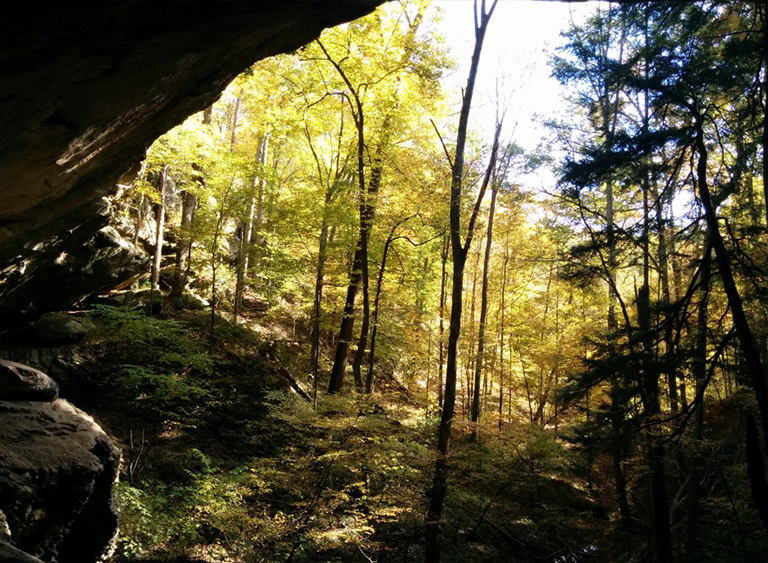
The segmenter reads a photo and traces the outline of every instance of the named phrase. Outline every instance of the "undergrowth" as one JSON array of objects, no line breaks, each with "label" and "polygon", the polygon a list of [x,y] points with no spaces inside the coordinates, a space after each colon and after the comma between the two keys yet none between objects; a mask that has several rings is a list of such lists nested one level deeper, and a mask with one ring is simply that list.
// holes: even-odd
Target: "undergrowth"
[{"label": "undergrowth", "polygon": [[[291,391],[278,373],[292,366],[258,353],[262,343],[249,329],[221,324],[212,343],[206,338],[208,317],[204,312],[184,312],[171,319],[101,306],[92,313],[101,329],[89,345],[93,363],[83,367],[83,379],[91,385],[95,413],[124,445],[123,478],[115,496],[122,523],[115,560],[201,559],[212,562],[415,561],[423,559],[423,521],[431,487],[437,419],[398,396],[320,395],[317,406]],[[570,469],[572,454],[549,432],[525,427],[482,425],[480,442],[469,441],[469,424],[456,419],[451,461],[451,482],[444,521],[445,561],[526,561],[583,550],[586,537],[600,538],[601,515]],[[310,386],[297,367],[294,377],[309,390]]]}]

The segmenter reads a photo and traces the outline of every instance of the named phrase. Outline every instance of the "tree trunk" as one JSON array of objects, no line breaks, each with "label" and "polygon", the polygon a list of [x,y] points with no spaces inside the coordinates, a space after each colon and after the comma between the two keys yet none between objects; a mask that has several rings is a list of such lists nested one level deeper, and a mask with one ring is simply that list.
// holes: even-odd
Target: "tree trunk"
[{"label": "tree trunk", "polygon": [[362,268],[361,275],[363,298],[363,310],[360,334],[355,355],[353,361],[353,374],[356,387],[358,391],[363,391],[364,385],[362,374],[362,366],[368,341],[370,322],[369,266],[368,255],[368,244],[373,224],[375,209],[375,201],[381,185],[382,175],[382,157],[381,152],[388,136],[388,127],[385,122],[382,142],[374,166],[371,171],[371,180],[364,208],[365,214],[365,231],[361,230],[361,240],[363,256],[361,263]]},{"label": "tree trunk", "polygon": [[768,226],[768,4],[762,3],[762,14],[763,79],[762,87],[763,101],[762,143],[763,159],[762,163],[763,181],[764,199],[766,210],[766,223]]},{"label": "tree trunk", "polygon": [[355,386],[358,391],[363,391],[364,386],[361,367],[363,362],[368,341],[368,336],[370,321],[369,269],[368,266],[368,244],[369,233],[360,239],[363,246],[363,258],[361,262],[362,269],[361,276],[363,299],[363,310],[360,335],[358,340],[357,347],[353,360],[352,367]]},{"label": "tree trunk", "polygon": [[362,269],[362,251],[359,245],[360,240],[355,251],[351,270],[350,272],[344,309],[335,352],[334,362],[329,382],[328,393],[336,393],[341,391],[348,358],[349,347],[352,337],[354,321],[354,306],[360,281]]},{"label": "tree trunk", "polygon": [[385,243],[383,251],[382,258],[377,280],[377,286],[372,317],[372,327],[370,348],[368,370],[365,385],[365,389],[366,393],[371,394],[374,376],[376,338],[378,330],[378,318],[381,293],[389,248],[393,242],[395,230],[399,224],[398,223],[391,231]]},{"label": "tree trunk", "polygon": [[[643,283],[637,299],[639,330],[642,338],[643,396],[644,409],[647,416],[653,417],[660,415],[659,378],[660,374],[655,367],[654,346],[651,330],[650,279],[650,212],[649,199],[651,188],[651,164],[650,153],[642,156],[644,169],[642,182],[643,200]],[[647,434],[649,449],[648,461],[651,473],[650,486],[652,528],[654,543],[652,548],[658,561],[672,561],[672,534],[670,520],[669,501],[666,488],[665,451],[662,439],[649,430]],[[650,125],[649,94],[646,89],[643,93],[643,109],[642,136],[647,137]],[[670,387],[670,399],[677,411],[677,391],[673,373],[669,375]],[[648,47],[648,23],[646,2],[646,16],[644,28],[644,43]],[[649,63],[645,59],[643,72],[647,81]],[[674,394],[671,392],[674,383]]]},{"label": "tree trunk", "polygon": [[[340,113],[337,151],[325,178],[320,158],[313,143],[309,128],[305,125],[305,135],[317,168],[318,180],[325,188],[325,193],[321,227],[318,244],[318,255],[315,285],[310,357],[311,371],[313,378],[313,407],[316,408],[318,390],[319,368],[320,325],[322,309],[322,298],[324,286],[324,270],[327,253],[327,246],[333,239],[333,229],[329,232],[329,210],[334,196],[340,185],[346,169],[346,163],[342,165],[341,155],[344,124],[343,104]],[[331,172],[335,167],[335,173]]]},{"label": "tree trunk", "polygon": [[318,244],[318,254],[315,285],[313,311],[313,323],[311,339],[311,350],[310,354],[311,364],[311,369],[313,377],[313,404],[316,408],[317,402],[318,381],[319,373],[319,359],[320,325],[322,309],[322,298],[324,286],[324,270],[326,259],[328,239],[328,211],[332,197],[332,191],[326,190],[323,212],[321,229]]},{"label": "tree trunk", "polygon": [[503,415],[504,383],[504,342],[505,320],[505,300],[507,280],[507,272],[509,256],[509,246],[507,240],[505,245],[504,260],[502,271],[502,281],[500,309],[499,338],[500,377],[499,384],[498,423],[500,431],[502,427]]},{"label": "tree trunk", "polygon": [[[656,182],[651,183],[653,197],[656,204],[656,227],[658,235],[658,245],[657,252],[659,281],[661,285],[661,308],[667,316],[671,302],[671,294],[669,280],[669,275],[667,243],[667,229],[664,218],[664,196],[659,194]],[[672,413],[677,413],[679,408],[678,401],[678,389],[677,376],[674,366],[670,366],[667,376],[667,382],[669,395],[670,409]],[[671,326],[665,332],[664,343],[664,354],[670,355],[674,347],[674,338]]]},{"label": "tree trunk", "polygon": [[[357,90],[353,87],[346,74],[339,64],[334,61],[318,38],[317,43],[325,55],[328,61],[333,65],[347,86],[352,99],[348,99],[352,112],[357,133],[357,172],[360,224],[360,232],[355,251],[352,267],[350,274],[342,320],[328,389],[328,393],[337,393],[341,390],[348,360],[349,347],[352,337],[354,321],[354,306],[362,276],[363,266],[363,260],[367,260],[367,240],[364,245],[363,241],[369,231],[367,224],[365,166],[365,117],[362,103]],[[377,181],[372,173],[369,185],[370,191]]]},{"label": "tree trunk", "polygon": [[197,198],[195,194],[190,191],[184,190],[182,198],[182,210],[181,217],[180,234],[176,250],[176,259],[173,288],[171,294],[174,303],[177,308],[182,305],[182,299],[187,280],[188,264],[190,257],[190,252],[192,237],[192,224],[197,204]]},{"label": "tree trunk", "polygon": [[442,411],[443,405],[444,389],[443,380],[444,358],[444,313],[446,293],[446,269],[450,240],[446,232],[442,243],[441,258],[442,269],[441,267],[441,286],[439,312],[439,359],[438,382],[438,403],[439,411]]},{"label": "tree trunk", "polygon": [[160,292],[159,282],[162,257],[162,250],[164,239],[165,207],[165,197],[167,186],[170,166],[166,165],[163,169],[161,176],[159,190],[160,196],[160,200],[157,206],[156,221],[156,234],[154,254],[152,263],[151,282],[150,300],[149,307],[150,314],[154,314],[154,305],[155,299]]},{"label": "tree trunk", "polygon": [[[484,1],[479,13],[475,3],[475,43],[467,85],[464,92],[457,136],[456,151],[452,169],[450,200],[451,247],[453,260],[452,297],[446,372],[445,398],[438,432],[437,457],[429,506],[425,524],[425,562],[430,563],[440,563],[440,528],[447,487],[448,461],[447,457],[455,405],[457,348],[461,327],[463,276],[468,248],[471,243],[477,211],[485,190],[481,188],[481,192],[469,223],[465,245],[461,245],[461,223],[460,218],[464,165],[464,153],[469,115],[482,46],[488,24],[496,5],[495,0],[486,13]],[[492,154],[491,162],[487,171],[485,187],[494,163],[496,154]]]},{"label": "tree trunk", "polygon": [[[768,387],[762,369],[759,351],[743,307],[743,303],[733,275],[732,269],[725,244],[720,232],[715,208],[709,192],[707,173],[707,161],[708,155],[703,126],[703,117],[696,107],[691,106],[695,124],[695,148],[698,153],[697,168],[696,172],[700,199],[705,212],[706,222],[723,286],[729,304],[734,325],[744,359],[744,367],[748,374],[757,400],[764,438],[768,438]],[[759,509],[766,506],[764,495],[768,487],[763,466],[763,456],[758,442],[749,439],[752,426],[748,426],[747,454],[748,470],[755,506]],[[767,531],[768,529],[768,509],[760,511],[760,516]]]},{"label": "tree trunk", "polygon": [[[694,422],[693,439],[695,444],[700,444],[704,438],[704,394],[706,383],[707,332],[708,318],[708,305],[711,271],[711,247],[707,236],[705,236],[705,250],[702,260],[700,295],[698,310],[695,351],[692,366],[692,370],[696,387],[696,404],[694,412]],[[690,470],[688,478],[690,487],[687,499],[687,505],[686,550],[689,556],[696,558],[699,553],[699,504],[702,494],[701,478],[702,464],[699,447],[694,446],[689,464]]]},{"label": "tree trunk", "polygon": [[[533,398],[531,388],[526,368],[526,365],[523,353],[522,345],[518,341],[518,348],[517,348],[526,394],[529,417],[529,422],[532,426],[534,423]],[[511,337],[510,340],[510,356],[512,353],[512,348]]]},{"label": "tree trunk", "polygon": [[263,207],[262,203],[265,180],[265,175],[269,138],[269,134],[264,134],[259,143],[256,156],[257,170],[253,189],[250,194],[247,207],[245,220],[241,237],[236,275],[236,284],[234,306],[234,321],[237,322],[243,298],[245,282],[249,266],[249,258],[251,250],[251,242],[254,225],[254,217],[256,209],[256,203],[258,198],[260,223],[257,228],[257,232],[263,223]]},{"label": "tree trunk", "polygon": [[241,102],[241,98],[242,97],[238,96],[235,102],[233,114],[231,131],[230,140],[230,150],[233,150],[235,145],[237,141],[237,131]]},{"label": "tree trunk", "polygon": [[[354,306],[359,286],[362,280],[365,301],[369,303],[368,288],[368,262],[367,247],[375,211],[375,200],[381,184],[383,169],[382,159],[389,140],[392,115],[397,107],[397,94],[384,118],[381,130],[375,163],[372,167],[367,192],[365,186],[365,116],[358,89],[353,86],[340,64],[332,58],[318,38],[317,43],[327,59],[335,68],[346,85],[350,95],[348,99],[357,132],[357,170],[360,205],[360,233],[349,281],[342,321],[329,384],[329,393],[335,393],[341,390],[348,360],[348,354],[354,326]],[[414,20],[410,22],[401,63],[404,67],[412,55],[412,45],[423,16],[423,11],[421,6]],[[359,354],[364,354],[370,320],[370,306],[364,313],[363,325],[358,343]],[[356,368],[355,379],[359,390],[362,386],[360,371],[361,357],[352,364]]]},{"label": "tree trunk", "polygon": [[[631,515],[626,488],[626,481],[623,471],[622,462],[626,445],[623,441],[621,429],[623,418],[621,414],[621,403],[619,397],[621,391],[619,383],[614,380],[611,384],[611,413],[612,441],[611,454],[613,458],[612,465],[621,521],[623,527],[628,530],[630,523]],[[613,231],[613,187],[611,179],[607,181],[606,198],[606,211],[607,235],[609,251],[608,264],[609,270],[608,274],[612,279],[616,264],[615,238]],[[617,296],[612,282],[608,287],[609,299],[607,323],[609,333],[614,335],[618,327],[616,316],[616,302]]]},{"label": "tree trunk", "polygon": [[[475,319],[476,297],[476,292],[479,270],[480,251],[478,250],[475,254],[475,259],[472,279],[470,308],[468,317],[469,327],[469,337],[466,348],[470,351],[475,348]],[[473,374],[477,358],[475,354],[467,351],[465,366],[465,374],[467,394],[465,392],[463,410],[468,420],[471,420],[472,397],[474,394],[474,383]],[[463,318],[467,318],[466,311]]]},{"label": "tree trunk", "polygon": [[[493,223],[497,193],[502,179],[498,177],[497,170],[492,183],[491,197],[486,238],[486,243],[483,267],[481,294],[481,308],[478,332],[478,346],[475,367],[474,393],[472,407],[472,418],[473,428],[472,439],[478,439],[478,424],[480,416],[480,382],[484,361],[485,335],[488,301],[488,283],[491,247],[492,247]],[[498,144],[498,136],[500,132],[500,124],[497,124],[497,136],[494,140],[494,144]]]},{"label": "tree trunk", "polygon": [[[642,371],[641,389],[643,406],[646,416],[653,417],[660,413],[658,374],[654,368],[653,345],[650,329],[651,316],[649,274],[649,237],[650,223],[648,197],[649,187],[647,171],[643,183],[643,284],[639,290],[637,299],[638,319],[642,351],[641,355]],[[653,543],[651,547],[657,561],[672,561],[672,539],[669,512],[669,504],[666,489],[665,458],[665,450],[660,438],[652,435],[649,430],[647,437],[648,445],[648,460],[651,476],[649,486]]]},{"label": "tree trunk", "polygon": [[[367,194],[361,194],[362,201],[360,213],[361,221],[360,230],[349,280],[344,310],[329,386],[329,393],[335,393],[341,390],[348,360],[349,348],[352,338],[354,323],[354,306],[359,287],[365,273],[367,276],[367,245],[374,213],[374,200],[378,192],[381,182],[381,162],[372,172]],[[364,282],[367,287],[367,277]],[[358,172],[362,174],[362,169]]]}]

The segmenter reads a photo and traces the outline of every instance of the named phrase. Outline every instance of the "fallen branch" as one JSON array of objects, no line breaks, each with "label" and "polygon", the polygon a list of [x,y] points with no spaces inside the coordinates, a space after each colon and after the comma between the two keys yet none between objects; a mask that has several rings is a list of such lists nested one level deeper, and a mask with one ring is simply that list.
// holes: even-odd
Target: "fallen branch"
[{"label": "fallen branch", "polygon": [[311,397],[302,389],[300,385],[292,375],[288,371],[284,366],[278,366],[274,369],[276,373],[288,381],[291,390],[306,400],[311,401]]}]

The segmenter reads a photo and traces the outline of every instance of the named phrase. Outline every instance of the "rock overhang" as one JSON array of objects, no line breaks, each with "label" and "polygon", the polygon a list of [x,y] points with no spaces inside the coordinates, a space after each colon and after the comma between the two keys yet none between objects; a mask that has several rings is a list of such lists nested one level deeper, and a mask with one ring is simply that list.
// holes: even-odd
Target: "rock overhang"
[{"label": "rock overhang", "polygon": [[118,183],[129,183],[150,144],[161,134],[214,102],[231,80],[258,60],[301,47],[316,38],[324,28],[360,17],[374,10],[384,0],[344,0],[161,2],[145,0],[128,0],[116,2],[19,2],[0,19],[0,316],[41,311],[71,304],[72,293],[57,300],[46,294],[45,303],[36,304],[33,295],[46,285],[39,280],[72,245],[83,246],[89,235],[106,226],[102,198],[114,192]]}]

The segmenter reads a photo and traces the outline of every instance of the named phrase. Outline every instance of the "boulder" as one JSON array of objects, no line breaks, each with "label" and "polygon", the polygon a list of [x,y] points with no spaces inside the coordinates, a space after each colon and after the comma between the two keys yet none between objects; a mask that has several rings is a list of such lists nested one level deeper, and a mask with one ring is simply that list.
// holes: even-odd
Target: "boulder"
[{"label": "boulder", "polygon": [[54,342],[64,342],[76,340],[93,330],[93,323],[85,319],[78,319],[66,313],[60,312],[50,312],[42,315],[34,325],[35,330],[43,339]]},{"label": "boulder", "polygon": [[41,560],[26,553],[14,547],[5,541],[0,540],[0,562],[5,563],[43,563]]},{"label": "boulder", "polygon": [[[112,489],[118,474],[120,454],[113,442],[89,416],[62,398],[50,402],[0,401],[0,510],[5,516],[10,534],[10,541],[17,549],[46,561],[69,562],[91,562],[99,560],[110,551],[117,529],[117,517],[112,500]],[[20,557],[17,561],[34,561]]]},{"label": "boulder", "polygon": [[192,292],[184,292],[176,301],[175,306],[180,309],[195,310],[204,310],[211,306],[207,300]]},{"label": "boulder", "polygon": [[58,396],[59,388],[56,382],[43,372],[23,364],[7,360],[0,359],[0,401],[54,401]]},{"label": "boulder", "polygon": [[48,311],[54,311],[80,303],[87,297],[129,282],[149,270],[150,255],[123,236],[118,229],[121,225],[117,218],[120,212],[109,200],[103,199],[99,205],[84,214],[84,220],[79,226],[69,231],[66,237],[53,239],[43,244],[35,245],[35,259],[28,262],[23,261],[3,270],[0,264],[0,316],[25,318]]}]

